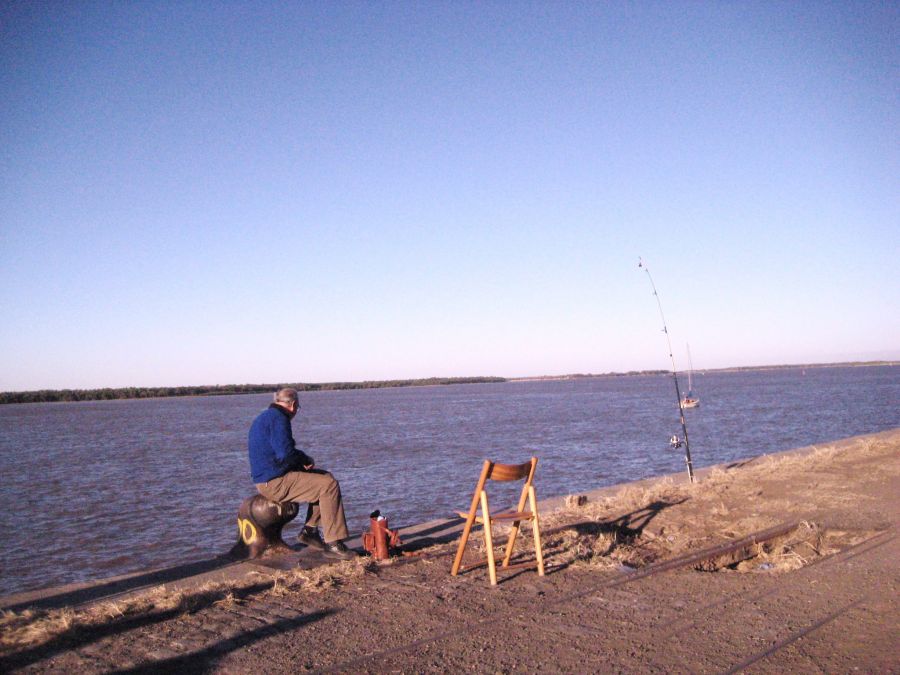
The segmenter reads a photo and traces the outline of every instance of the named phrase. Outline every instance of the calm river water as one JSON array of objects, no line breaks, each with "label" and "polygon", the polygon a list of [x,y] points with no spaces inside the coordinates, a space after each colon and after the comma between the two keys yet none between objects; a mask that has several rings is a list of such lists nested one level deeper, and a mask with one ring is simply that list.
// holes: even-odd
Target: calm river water
[{"label": "calm river water", "polygon": [[[236,509],[242,499],[255,493],[246,458],[246,433],[253,418],[270,402],[270,395],[231,396],[0,406],[0,457],[4,477],[0,494],[0,519],[5,537],[0,558],[0,595],[212,557],[227,550],[237,538]],[[467,505],[483,459],[520,463],[535,453],[540,459],[536,483],[539,497],[567,494],[684,469],[683,450],[668,450],[668,438],[680,430],[671,376],[631,376],[571,380],[302,393],[302,410],[292,423],[298,444],[341,481],[351,532],[360,532],[367,524],[367,514],[376,507],[389,516],[392,527],[448,516]],[[900,426],[900,366],[697,373],[694,379],[702,407],[686,412],[695,468],[728,461]],[[285,531],[291,539],[299,526],[293,522]]]}]

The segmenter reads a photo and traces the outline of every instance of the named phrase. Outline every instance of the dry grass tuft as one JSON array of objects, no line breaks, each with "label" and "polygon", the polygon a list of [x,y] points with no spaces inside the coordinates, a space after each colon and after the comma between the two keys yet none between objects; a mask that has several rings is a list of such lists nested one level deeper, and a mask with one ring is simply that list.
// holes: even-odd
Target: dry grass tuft
[{"label": "dry grass tuft", "polygon": [[164,585],[126,598],[89,605],[81,609],[66,608],[53,610],[41,610],[27,609],[19,612],[5,611],[0,620],[0,646],[3,652],[40,645],[65,634],[112,624],[135,616],[150,616],[168,612],[177,613],[193,613],[211,605],[229,606],[237,602],[236,594],[250,586],[252,582],[210,582],[189,591],[167,589]]},{"label": "dry grass tuft", "polygon": [[795,471],[802,468],[811,469],[822,468],[834,462],[836,458],[849,452],[858,445],[854,444],[854,446],[841,449],[834,445],[818,446],[813,446],[810,452],[803,454],[789,453],[776,456],[768,456],[751,469],[762,475],[767,475],[775,473]]},{"label": "dry grass tuft", "polygon": [[3,611],[0,621],[0,644],[5,648],[33,645],[43,643],[56,635],[70,630],[76,619],[75,613],[70,607],[59,610],[43,611],[27,609],[22,612]]},{"label": "dry grass tuft", "polygon": [[671,478],[664,478],[649,485],[627,486],[611,495],[573,507],[567,500],[564,506],[546,514],[541,514],[541,530],[564,526],[577,520],[592,522],[610,521],[623,515],[644,509],[656,503],[673,503],[679,501],[689,494],[690,486],[676,486]]},{"label": "dry grass tuft", "polygon": [[618,568],[623,565],[640,568],[657,557],[648,551],[637,538],[626,535],[617,530],[604,530],[593,532],[573,528],[560,531],[551,543],[552,547],[560,551],[554,560],[564,564],[570,564],[575,567],[603,570]]},{"label": "dry grass tuft", "polygon": [[646,485],[629,486],[624,488],[610,498],[605,498],[607,510],[628,511],[634,511],[659,502],[673,503],[687,497],[694,488],[689,485],[676,485],[670,476]]},{"label": "dry grass tuft", "polygon": [[[543,534],[550,530],[567,525],[578,519],[592,519],[590,514],[587,509],[582,508],[574,509],[563,507],[552,511],[540,514],[540,528]],[[590,506],[592,511],[594,505]]]},{"label": "dry grass tuft", "polygon": [[319,593],[375,570],[378,566],[367,557],[309,570],[297,570],[276,575],[274,579],[266,575],[264,583],[272,583],[270,588],[259,591],[260,581],[258,575],[251,575],[247,580],[237,581],[210,582],[189,590],[175,590],[159,586],[148,591],[118,600],[99,603],[80,609],[40,610],[28,609],[18,612],[4,611],[0,617],[0,653],[7,653],[28,647],[38,646],[71,632],[109,625],[136,616],[150,616],[168,612],[174,614],[195,613],[211,606],[227,607],[242,603],[241,597],[252,589],[256,592],[281,596],[302,592]]},{"label": "dry grass tuft", "polygon": [[753,558],[742,562],[735,566],[735,570],[741,572],[758,572],[783,573],[802,568],[814,559],[823,555],[822,536],[817,525],[804,521],[798,527],[785,538],[774,544],[763,544],[759,546],[757,555]]},{"label": "dry grass tuft", "polygon": [[326,566],[309,569],[296,569],[289,572],[276,575],[274,584],[269,593],[278,596],[288,595],[301,590],[319,593],[346,583],[352,580],[360,578],[368,573],[375,573],[379,566],[370,558],[358,558]]},{"label": "dry grass tuft", "polygon": [[733,482],[735,478],[734,472],[725,470],[719,467],[715,467],[703,478],[698,482],[698,487],[702,489],[716,489],[727,485]]},{"label": "dry grass tuft", "polygon": [[574,566],[605,569],[609,569],[618,565],[616,553],[622,551],[622,547],[617,547],[616,533],[601,533],[594,536],[576,536],[570,546],[568,557]]}]

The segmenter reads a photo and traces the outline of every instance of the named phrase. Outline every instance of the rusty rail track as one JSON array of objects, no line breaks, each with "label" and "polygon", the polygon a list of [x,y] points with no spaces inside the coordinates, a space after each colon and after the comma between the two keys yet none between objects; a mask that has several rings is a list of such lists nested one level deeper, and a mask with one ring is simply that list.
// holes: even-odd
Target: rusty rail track
[{"label": "rusty rail track", "polygon": [[[650,576],[690,566],[781,537],[797,528],[800,521],[791,521],[786,523],[751,534],[735,541],[701,550],[695,553],[682,556],[646,567],[618,578],[605,580],[576,593],[569,594],[544,604],[544,606],[553,606],[570,602],[608,588],[614,588],[641,580]],[[444,631],[386,650],[371,653],[313,672],[320,673],[331,673],[348,670],[356,670],[365,663],[376,661],[454,636],[469,632],[480,626],[497,620],[496,615],[472,622],[461,628]]]},{"label": "rusty rail track", "polygon": [[623,577],[597,584],[577,593],[568,595],[550,604],[556,604],[573,600],[589,595],[601,589],[618,587],[660,573],[694,565],[706,561],[718,558],[785,535],[794,530],[800,525],[800,521],[790,521],[790,522],[751,534],[735,541],[702,550],[692,554],[680,556],[667,561],[650,565],[637,571],[628,574]]},{"label": "rusty rail track", "polygon": [[732,675],[741,671],[755,663],[775,653],[794,642],[822,627],[856,607],[868,598],[862,597],[830,613],[806,627],[791,634],[775,643],[772,647],[751,656],[726,671],[724,675]]},{"label": "rusty rail track", "polygon": [[[804,575],[818,564],[825,563],[844,563],[858,556],[887,544],[897,538],[892,530],[886,530],[836,553],[819,558],[795,571],[793,575]],[[717,601],[702,606],[695,611],[701,613],[719,607],[724,609],[729,603],[738,602],[746,604],[755,602],[783,591],[782,584],[776,580],[770,588],[760,593],[755,593],[748,591],[730,595]],[[676,623],[660,636],[660,640],[668,640],[681,632],[689,630],[699,623],[701,619],[685,623]]]}]

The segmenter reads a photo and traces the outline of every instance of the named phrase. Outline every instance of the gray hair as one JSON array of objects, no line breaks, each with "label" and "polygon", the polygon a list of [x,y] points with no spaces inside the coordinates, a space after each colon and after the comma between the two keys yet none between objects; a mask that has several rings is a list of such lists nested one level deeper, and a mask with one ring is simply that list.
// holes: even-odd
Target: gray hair
[{"label": "gray hair", "polygon": [[288,404],[298,401],[298,393],[296,389],[288,387],[278,390],[274,395],[274,402]]}]

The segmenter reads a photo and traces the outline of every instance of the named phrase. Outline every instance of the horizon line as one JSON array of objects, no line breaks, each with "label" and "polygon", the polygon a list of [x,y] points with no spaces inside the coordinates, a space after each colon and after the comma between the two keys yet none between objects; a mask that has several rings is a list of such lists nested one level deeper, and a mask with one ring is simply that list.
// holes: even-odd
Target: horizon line
[{"label": "horizon line", "polygon": [[[398,383],[392,386],[408,386],[412,383],[455,383],[455,381],[480,381],[470,383],[489,383],[493,381],[519,381],[565,379],[618,376],[634,376],[673,373],[671,369],[654,368],[650,369],[619,371],[610,371],[599,373],[580,373],[550,374],[531,376],[497,376],[493,375],[465,376],[432,376],[416,378],[395,378],[380,380],[340,380],[316,382],[250,383],[167,385],[137,385],[90,387],[78,388],[67,387],[54,389],[48,388],[10,391],[0,391],[0,395],[10,395],[44,393],[71,392],[138,390],[206,388],[211,389],[233,387],[279,388],[284,386],[297,385],[320,387],[332,385],[354,385]],[[900,366],[900,360],[851,361],[775,364],[766,364],[747,366],[732,366],[713,368],[696,368],[692,371],[697,373],[802,368],[814,368],[852,366]],[[690,369],[677,369],[675,373],[685,373]]]}]

